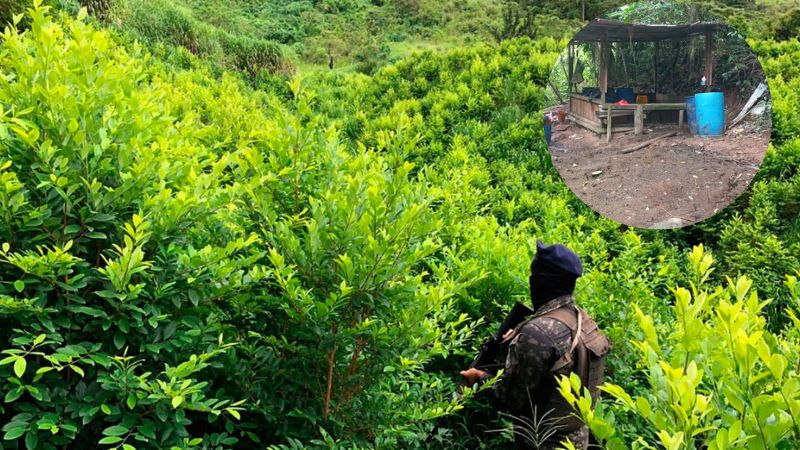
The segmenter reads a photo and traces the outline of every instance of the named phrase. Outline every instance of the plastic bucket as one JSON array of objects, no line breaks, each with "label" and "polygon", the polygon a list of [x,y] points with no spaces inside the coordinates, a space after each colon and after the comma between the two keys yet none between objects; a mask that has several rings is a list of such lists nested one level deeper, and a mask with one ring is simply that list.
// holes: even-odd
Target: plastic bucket
[{"label": "plastic bucket", "polygon": [[691,133],[696,135],[698,131],[697,129],[696,110],[695,98],[696,97],[692,96],[685,97],[687,117],[687,122],[689,129]]},{"label": "plastic bucket", "polygon": [[621,99],[625,99],[627,101],[632,104],[635,103],[636,99],[633,88],[626,87],[616,88],[616,96],[617,100]]},{"label": "plastic bucket", "polygon": [[725,120],[724,109],[724,94],[720,92],[710,92],[706,93],[700,93],[695,95],[695,110],[697,125],[697,134],[701,136],[718,136],[724,134],[724,124]]}]

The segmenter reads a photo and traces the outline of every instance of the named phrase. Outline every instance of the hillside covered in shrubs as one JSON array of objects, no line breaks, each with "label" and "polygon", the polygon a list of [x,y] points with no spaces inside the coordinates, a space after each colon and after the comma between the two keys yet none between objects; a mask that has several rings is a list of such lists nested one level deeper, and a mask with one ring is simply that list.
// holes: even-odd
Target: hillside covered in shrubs
[{"label": "hillside covered in shrubs", "polygon": [[[800,271],[800,41],[776,33],[792,19],[750,21],[752,46],[768,75],[773,101],[773,139],[755,183],[732,206],[698,225],[672,231],[634,230],[599,216],[573,195],[552,167],[543,136],[541,113],[547,77],[566,41],[558,36],[519,36],[408,54],[369,73],[309,66],[298,72],[271,69],[285,66],[285,46],[309,41],[284,39],[253,19],[263,33],[239,42],[237,9],[231,7],[226,23],[187,22],[189,41],[172,41],[178,22],[158,22],[173,3],[138,5],[132,0],[115,3],[102,18],[60,3],[53,7],[36,2],[0,35],[0,403],[1,448],[275,448],[511,448],[507,432],[476,432],[470,412],[482,408],[471,389],[459,390],[458,374],[515,300],[527,300],[527,275],[536,240],[564,243],[581,255],[586,270],[576,289],[577,302],[591,313],[613,341],[603,401],[592,416],[585,409],[587,400],[567,382],[561,387],[604,448],[781,449],[800,446]],[[114,13],[154,14],[137,23],[115,24]],[[513,2],[498,5],[495,31]],[[721,5],[735,19],[746,9]],[[489,428],[505,430],[509,424],[497,419]],[[435,426],[441,416],[452,416],[447,426]]]}]

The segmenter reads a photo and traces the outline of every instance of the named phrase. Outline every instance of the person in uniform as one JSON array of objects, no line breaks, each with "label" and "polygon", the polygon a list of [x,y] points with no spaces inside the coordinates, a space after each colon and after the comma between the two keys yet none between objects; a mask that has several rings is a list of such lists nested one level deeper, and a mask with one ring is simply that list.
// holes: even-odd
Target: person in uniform
[{"label": "person in uniform", "polygon": [[[579,419],[557,390],[557,377],[575,372],[580,376],[583,386],[588,387],[595,401],[599,395],[598,385],[602,384],[605,357],[610,347],[609,342],[588,314],[577,306],[573,294],[576,281],[582,274],[582,265],[578,255],[559,243],[546,247],[538,240],[536,256],[531,264],[530,291],[534,312],[532,316],[504,335],[504,340],[509,342],[504,370],[500,378],[487,392],[490,401],[497,410],[502,411],[514,421],[514,434],[517,448],[526,450],[535,449],[539,450],[560,448],[561,442],[567,439],[578,449],[586,449],[589,441],[588,427]],[[490,373],[474,368],[460,372],[469,385],[485,381],[491,377]]]}]

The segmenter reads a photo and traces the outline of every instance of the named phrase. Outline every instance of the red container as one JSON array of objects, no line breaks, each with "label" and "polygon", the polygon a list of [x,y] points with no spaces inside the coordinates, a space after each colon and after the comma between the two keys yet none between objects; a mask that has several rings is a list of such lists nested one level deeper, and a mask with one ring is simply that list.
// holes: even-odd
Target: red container
[{"label": "red container", "polygon": [[557,113],[558,120],[560,123],[564,123],[566,122],[567,112],[564,110],[558,110]]}]

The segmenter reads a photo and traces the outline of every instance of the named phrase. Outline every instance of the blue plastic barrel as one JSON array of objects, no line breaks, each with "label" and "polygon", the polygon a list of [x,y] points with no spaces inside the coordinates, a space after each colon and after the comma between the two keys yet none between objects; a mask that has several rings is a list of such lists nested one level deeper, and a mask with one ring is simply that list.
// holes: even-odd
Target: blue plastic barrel
[{"label": "blue plastic barrel", "polygon": [[706,93],[700,93],[695,95],[695,104],[698,135],[703,136],[717,136],[723,134],[725,118],[724,111],[724,94],[720,92],[710,92]]},{"label": "blue plastic barrel", "polygon": [[616,89],[616,94],[617,100],[624,99],[632,104],[635,103],[635,98],[634,89],[629,87],[621,87]]},{"label": "blue plastic barrel", "polygon": [[688,96],[684,98],[687,105],[686,109],[687,115],[687,122],[689,129],[691,133],[696,135],[698,131],[697,127],[696,112],[696,107],[695,100],[694,96]]}]

